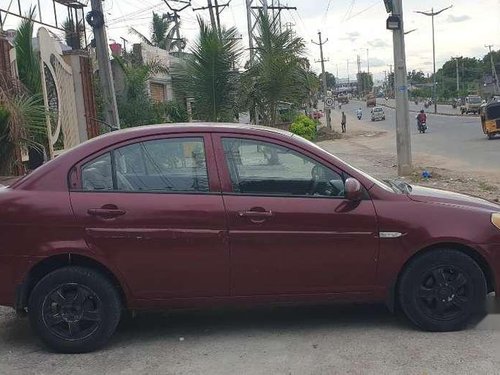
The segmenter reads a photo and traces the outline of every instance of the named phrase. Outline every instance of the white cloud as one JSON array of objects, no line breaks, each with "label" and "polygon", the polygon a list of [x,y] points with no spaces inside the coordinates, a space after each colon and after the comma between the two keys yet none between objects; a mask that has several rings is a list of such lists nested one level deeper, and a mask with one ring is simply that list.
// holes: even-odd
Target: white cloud
[{"label": "white cloud", "polygon": [[369,41],[367,42],[370,47],[375,48],[386,48],[390,46],[387,42],[381,39],[375,39],[371,41]]},{"label": "white cloud", "polygon": [[470,20],[471,18],[470,16],[466,15],[459,16],[449,15],[447,19],[447,22],[450,23],[458,23]]}]

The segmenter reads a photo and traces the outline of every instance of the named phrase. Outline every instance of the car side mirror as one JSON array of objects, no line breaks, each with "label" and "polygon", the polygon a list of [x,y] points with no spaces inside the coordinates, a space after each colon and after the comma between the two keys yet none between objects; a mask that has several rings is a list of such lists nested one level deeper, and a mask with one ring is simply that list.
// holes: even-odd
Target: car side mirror
[{"label": "car side mirror", "polygon": [[347,178],[345,182],[345,196],[348,200],[353,201],[359,201],[362,199],[363,191],[361,183],[356,179],[354,178]]}]

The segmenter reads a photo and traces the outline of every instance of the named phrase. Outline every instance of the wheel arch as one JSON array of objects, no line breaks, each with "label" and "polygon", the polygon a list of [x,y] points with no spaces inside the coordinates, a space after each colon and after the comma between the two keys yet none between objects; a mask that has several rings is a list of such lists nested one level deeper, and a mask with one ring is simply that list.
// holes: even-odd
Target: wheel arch
[{"label": "wheel arch", "polygon": [[16,311],[24,311],[27,306],[29,297],[33,289],[38,282],[49,273],[66,266],[72,265],[85,267],[97,270],[110,280],[117,289],[119,293],[121,302],[125,308],[128,304],[129,300],[126,287],[122,281],[109,268],[101,262],[93,258],[84,255],[69,253],[64,253],[50,256],[39,261],[38,263],[34,264],[27,274],[22,284],[17,288],[15,306]]},{"label": "wheel arch", "polygon": [[450,249],[457,250],[467,255],[475,261],[482,271],[486,281],[488,293],[495,291],[495,281],[494,274],[490,265],[484,256],[474,248],[460,243],[452,242],[444,242],[430,245],[416,252],[404,262],[398,273],[397,277],[390,287],[387,303],[388,307],[392,311],[399,309],[399,301],[397,297],[397,292],[399,288],[400,280],[410,263],[419,257],[423,255],[438,249]]}]

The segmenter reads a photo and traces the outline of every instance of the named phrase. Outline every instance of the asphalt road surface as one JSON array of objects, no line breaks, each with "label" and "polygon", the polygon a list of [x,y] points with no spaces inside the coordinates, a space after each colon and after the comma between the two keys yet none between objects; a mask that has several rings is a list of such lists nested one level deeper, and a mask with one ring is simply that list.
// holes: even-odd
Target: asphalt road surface
[{"label": "asphalt road surface", "polygon": [[[465,165],[471,170],[478,171],[499,171],[500,143],[500,137],[490,140],[482,133],[480,118],[474,115],[460,116],[436,115],[427,113],[429,130],[426,134],[419,134],[416,125],[416,113],[410,113],[411,122],[412,152],[432,154],[455,160]],[[371,108],[367,108],[364,102],[352,101],[346,105],[342,105],[342,110],[354,117],[357,109],[361,107],[363,111],[363,117],[361,121],[370,123],[370,112]],[[388,131],[395,131],[395,110],[384,107],[386,115],[386,120],[373,123],[376,127]],[[349,121],[358,121],[355,117]],[[389,145],[394,148],[393,144]]]}]

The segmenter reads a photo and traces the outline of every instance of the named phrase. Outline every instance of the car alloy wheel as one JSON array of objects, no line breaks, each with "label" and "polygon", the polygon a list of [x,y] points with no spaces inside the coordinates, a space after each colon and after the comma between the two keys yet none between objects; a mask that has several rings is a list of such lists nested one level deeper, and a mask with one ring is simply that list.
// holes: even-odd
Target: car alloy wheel
[{"label": "car alloy wheel", "polygon": [[68,283],[57,287],[45,297],[42,307],[42,319],[47,329],[53,334],[65,340],[82,340],[92,335],[100,326],[102,319],[101,301],[97,294],[83,285],[75,283]]},{"label": "car alloy wheel", "polygon": [[468,276],[462,271],[456,267],[452,266],[444,267],[440,266],[424,274],[421,280],[418,291],[417,303],[424,313],[433,319],[442,320],[451,320],[456,318],[463,314],[464,310],[468,310],[468,304],[470,303],[472,291],[469,284]]}]

